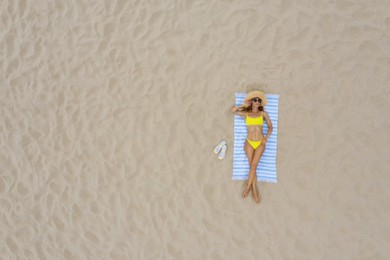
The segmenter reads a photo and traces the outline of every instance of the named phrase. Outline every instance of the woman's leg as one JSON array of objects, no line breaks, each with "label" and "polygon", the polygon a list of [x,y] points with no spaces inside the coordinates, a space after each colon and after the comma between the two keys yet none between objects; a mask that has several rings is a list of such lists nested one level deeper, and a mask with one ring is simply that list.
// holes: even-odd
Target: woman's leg
[{"label": "woman's leg", "polygon": [[[246,140],[244,144],[244,149],[246,153],[248,160],[250,166],[253,159],[254,151],[255,151],[251,145],[249,144],[247,140]],[[243,195],[244,199],[248,194],[251,188],[251,185],[249,185],[249,177],[251,176],[249,171],[248,176],[248,182],[243,193]]]},{"label": "woman's leg", "polygon": [[260,198],[258,193],[257,195],[257,188],[256,190],[257,185],[257,181],[256,170],[257,167],[261,157],[265,149],[265,145],[262,144],[255,150],[251,164],[251,169],[254,168],[254,173],[252,176],[251,183],[247,182],[249,183],[247,184],[252,186],[253,197],[256,203],[258,203],[260,202]]}]

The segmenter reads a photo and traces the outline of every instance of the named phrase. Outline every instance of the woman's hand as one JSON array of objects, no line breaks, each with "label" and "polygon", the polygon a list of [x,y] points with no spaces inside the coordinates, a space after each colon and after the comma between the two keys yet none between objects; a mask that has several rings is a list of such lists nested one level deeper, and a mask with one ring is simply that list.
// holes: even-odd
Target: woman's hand
[{"label": "woman's hand", "polygon": [[246,100],[244,103],[244,107],[249,107],[251,104],[251,100]]},{"label": "woman's hand", "polygon": [[267,145],[266,144],[268,140],[269,139],[263,136],[261,144],[263,145]]}]

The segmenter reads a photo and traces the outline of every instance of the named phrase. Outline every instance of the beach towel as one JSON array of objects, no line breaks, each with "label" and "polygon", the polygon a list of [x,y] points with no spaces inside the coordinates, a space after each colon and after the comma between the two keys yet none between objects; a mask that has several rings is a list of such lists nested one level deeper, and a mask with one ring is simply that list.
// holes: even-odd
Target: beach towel
[{"label": "beach towel", "polygon": [[[266,94],[269,103],[263,108],[268,114],[272,123],[273,130],[266,144],[266,148],[259,162],[256,173],[257,173],[257,181],[262,181],[274,183],[277,183],[276,166],[277,136],[278,114],[278,101],[279,95],[271,94]],[[233,180],[247,180],[250,167],[248,161],[244,148],[244,143],[247,136],[247,130],[244,118],[235,114],[234,121],[234,134],[233,169]],[[244,99],[247,93],[235,93],[236,99],[236,106],[240,105],[244,103]],[[264,119],[263,130],[264,136],[268,131],[268,127]]]}]

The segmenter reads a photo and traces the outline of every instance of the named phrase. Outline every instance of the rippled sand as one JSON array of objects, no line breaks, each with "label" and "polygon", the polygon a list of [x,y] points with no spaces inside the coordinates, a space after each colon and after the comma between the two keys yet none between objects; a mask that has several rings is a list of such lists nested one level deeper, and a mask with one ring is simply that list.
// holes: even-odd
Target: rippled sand
[{"label": "rippled sand", "polygon": [[[390,107],[390,6],[388,0],[368,1],[255,1],[223,0],[179,1],[29,1],[5,0],[0,3],[1,122],[0,141],[0,259],[386,259],[390,258],[389,149]],[[256,87],[280,95],[277,166],[278,184],[258,183],[263,202],[257,206],[251,198],[241,199],[242,182],[232,181],[233,117],[229,111],[234,102],[234,92],[250,91]],[[225,160],[219,161],[211,150],[224,137],[229,146]]]}]

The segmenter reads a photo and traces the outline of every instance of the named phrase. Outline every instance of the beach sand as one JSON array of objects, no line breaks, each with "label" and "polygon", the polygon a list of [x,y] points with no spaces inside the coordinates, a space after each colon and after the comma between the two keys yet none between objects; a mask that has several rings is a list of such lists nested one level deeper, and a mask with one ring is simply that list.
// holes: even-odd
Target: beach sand
[{"label": "beach sand", "polygon": [[[1,2],[0,37],[1,86],[0,219],[0,259],[376,259],[390,259],[390,168],[388,163],[390,138],[390,6],[388,0],[320,1],[190,0],[162,1],[21,1],[6,0]],[[230,111],[235,99],[234,92],[246,92],[254,89],[280,95],[277,162],[278,184],[258,182],[262,202],[256,205],[251,197],[241,198],[242,181],[232,181],[233,117]],[[225,160],[218,160],[212,149],[224,138],[229,145]]]}]

